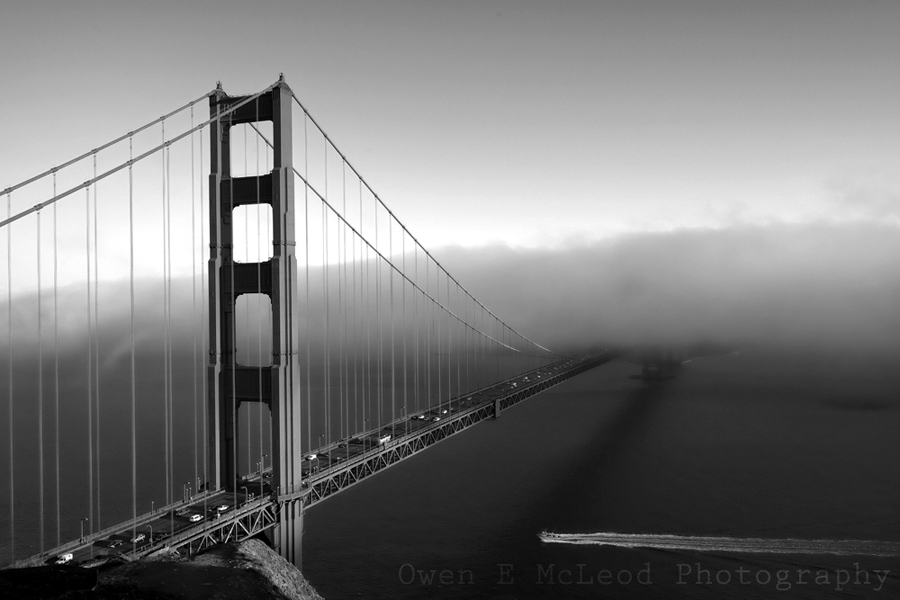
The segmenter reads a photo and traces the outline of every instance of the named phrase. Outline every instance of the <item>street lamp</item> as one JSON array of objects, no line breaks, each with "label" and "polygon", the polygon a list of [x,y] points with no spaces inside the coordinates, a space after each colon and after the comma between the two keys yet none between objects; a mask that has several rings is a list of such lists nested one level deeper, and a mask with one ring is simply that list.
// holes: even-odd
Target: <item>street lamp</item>
[{"label": "street lamp", "polygon": [[81,531],[80,540],[82,543],[84,540],[84,523],[90,519],[86,517],[80,520]]},{"label": "street lamp", "polygon": [[154,501],[151,500],[151,516],[154,512]]},{"label": "street lamp", "polygon": [[249,492],[247,486],[241,486],[245,493],[245,502],[248,502],[249,500]]}]

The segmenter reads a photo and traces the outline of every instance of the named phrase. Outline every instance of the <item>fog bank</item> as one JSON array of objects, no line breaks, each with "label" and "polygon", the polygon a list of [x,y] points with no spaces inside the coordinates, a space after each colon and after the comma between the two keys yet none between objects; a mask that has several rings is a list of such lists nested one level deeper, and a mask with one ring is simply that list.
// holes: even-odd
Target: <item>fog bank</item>
[{"label": "fog bank", "polygon": [[739,226],[722,229],[688,229],[662,233],[643,233],[555,250],[515,249],[504,246],[439,249],[433,253],[473,295],[520,332],[556,350],[616,344],[687,344],[704,341],[728,344],[779,343],[828,346],[837,344],[882,349],[900,346],[900,228],[868,222],[841,225],[821,223],[799,225]]}]

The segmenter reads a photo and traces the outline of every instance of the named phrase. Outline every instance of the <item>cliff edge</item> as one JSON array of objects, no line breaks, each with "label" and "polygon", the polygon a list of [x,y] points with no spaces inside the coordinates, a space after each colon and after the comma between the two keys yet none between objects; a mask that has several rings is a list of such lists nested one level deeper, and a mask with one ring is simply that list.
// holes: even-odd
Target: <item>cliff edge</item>
[{"label": "cliff edge", "polygon": [[302,575],[300,571],[261,541],[252,539],[232,544],[222,544],[200,555],[189,558],[172,554],[153,557],[131,563],[103,567],[97,570],[97,585],[92,589],[63,589],[50,585],[52,577],[41,576],[34,581],[0,582],[0,595],[7,599],[30,598],[58,598],[64,600],[84,599],[185,600],[246,600],[263,599],[304,600],[323,600]]}]

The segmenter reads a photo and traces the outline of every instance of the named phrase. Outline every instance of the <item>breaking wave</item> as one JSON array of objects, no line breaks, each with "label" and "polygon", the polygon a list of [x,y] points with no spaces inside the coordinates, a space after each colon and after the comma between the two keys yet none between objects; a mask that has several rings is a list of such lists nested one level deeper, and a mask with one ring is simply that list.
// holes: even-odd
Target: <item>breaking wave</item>
[{"label": "breaking wave", "polygon": [[786,554],[820,554],[886,556],[900,556],[900,542],[868,540],[816,540],[785,538],[786,539],[665,535],[650,534],[596,533],[553,533],[543,532],[539,535],[542,541],[550,543],[585,544],[595,544],[634,548],[647,548],[667,550],[683,550],[749,553]]}]

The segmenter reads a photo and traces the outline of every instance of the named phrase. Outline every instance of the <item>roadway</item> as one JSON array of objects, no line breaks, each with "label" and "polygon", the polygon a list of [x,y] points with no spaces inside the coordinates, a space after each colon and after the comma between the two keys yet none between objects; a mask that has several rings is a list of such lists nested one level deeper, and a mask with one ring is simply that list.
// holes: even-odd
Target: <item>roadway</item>
[{"label": "roadway", "polygon": [[[125,558],[142,555],[154,548],[166,547],[169,538],[218,526],[240,508],[273,494],[270,486],[271,468],[245,476],[236,491],[204,492],[176,504],[161,508],[83,539],[60,547],[41,557],[45,563],[64,563],[88,566],[116,557]],[[392,441],[398,441],[476,407],[480,407],[515,393],[519,388],[532,386],[546,379],[570,370],[585,362],[588,358],[564,360],[517,376],[471,393],[410,414],[388,424],[324,446],[304,456],[301,465],[304,488],[351,460],[367,454],[376,454]],[[36,557],[19,562],[19,566],[34,565]]]}]

